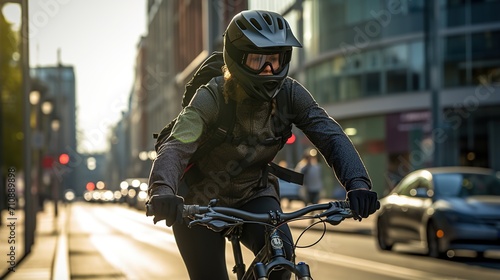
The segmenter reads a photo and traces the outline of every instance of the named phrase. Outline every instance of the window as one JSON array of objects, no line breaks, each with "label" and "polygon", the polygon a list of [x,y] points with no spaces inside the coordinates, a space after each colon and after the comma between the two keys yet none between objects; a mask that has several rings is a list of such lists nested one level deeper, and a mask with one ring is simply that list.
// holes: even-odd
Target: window
[{"label": "window", "polygon": [[494,75],[500,73],[500,30],[495,32],[487,32],[472,34],[471,39],[472,48],[471,46],[472,70],[472,84],[478,84],[484,81],[491,83]]},{"label": "window", "polygon": [[382,59],[382,52],[379,50],[373,50],[367,51],[364,55],[364,63],[366,71],[364,85],[364,95],[371,96],[376,95],[381,93],[381,81]]},{"label": "window", "polygon": [[380,71],[382,67],[382,63],[381,58],[382,60],[382,54],[380,50],[370,50],[372,51],[367,51],[364,56],[365,62],[365,68],[368,70]]},{"label": "window", "polygon": [[387,86],[387,92],[390,93],[402,92],[407,90],[407,73],[406,69],[402,69],[398,70],[388,70],[386,74]]},{"label": "window", "polygon": [[346,1],[346,14],[347,24],[354,24],[359,22],[363,20],[364,18],[365,11],[363,10],[364,6],[362,2],[364,2],[361,0],[349,0],[351,1]]},{"label": "window", "polygon": [[386,67],[389,68],[399,68],[404,67],[407,65],[408,57],[408,52],[407,45],[405,44],[399,44],[401,45],[396,45],[389,47],[385,50],[384,61]]},{"label": "window", "polygon": [[392,93],[398,92],[407,91],[408,87],[407,78],[408,54],[408,46],[405,44],[399,44],[385,49],[384,58],[384,65],[387,70],[386,74],[387,92]]},{"label": "window", "polygon": [[364,91],[365,95],[370,96],[376,95],[380,94],[381,88],[380,89],[381,83],[380,84],[381,77],[380,72],[375,72],[373,73],[369,73],[365,74],[365,86]]},{"label": "window", "polygon": [[466,0],[446,0],[443,6],[441,7],[442,11],[443,19],[442,26],[446,26],[450,27],[459,26],[465,25],[466,13]]},{"label": "window", "polygon": [[458,36],[452,36],[444,38],[443,47],[443,63],[444,87],[449,87],[462,86],[467,84],[466,54],[466,35],[460,35]]},{"label": "window", "polygon": [[411,90],[423,90],[425,87],[424,68],[425,56],[424,49],[424,45],[422,41],[411,43],[410,46],[409,67],[411,79]]},{"label": "window", "polygon": [[500,21],[500,13],[497,11],[500,11],[500,0],[471,0],[471,23],[473,24],[491,22]]},{"label": "window", "polygon": [[350,76],[345,76],[340,78],[339,80],[340,84],[340,100],[349,100],[359,98],[362,94],[362,86],[361,75],[348,75]]}]

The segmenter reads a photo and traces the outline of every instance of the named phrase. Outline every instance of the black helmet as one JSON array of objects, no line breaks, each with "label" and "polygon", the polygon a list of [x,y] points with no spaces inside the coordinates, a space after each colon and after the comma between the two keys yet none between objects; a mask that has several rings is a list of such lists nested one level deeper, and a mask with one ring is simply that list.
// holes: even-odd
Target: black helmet
[{"label": "black helmet", "polygon": [[[232,75],[236,78],[238,82],[251,97],[266,101],[271,100],[278,92],[284,80],[288,73],[292,50],[292,47],[302,47],[301,43],[296,39],[291,30],[287,21],[280,15],[276,13],[267,11],[250,10],[241,12],[234,17],[229,24],[224,34],[224,61]],[[257,66],[252,68],[246,65],[247,60],[250,56],[259,56],[260,60],[257,60]],[[273,75],[258,75],[267,65],[271,65]],[[269,55],[273,55],[274,62],[268,62]]]}]

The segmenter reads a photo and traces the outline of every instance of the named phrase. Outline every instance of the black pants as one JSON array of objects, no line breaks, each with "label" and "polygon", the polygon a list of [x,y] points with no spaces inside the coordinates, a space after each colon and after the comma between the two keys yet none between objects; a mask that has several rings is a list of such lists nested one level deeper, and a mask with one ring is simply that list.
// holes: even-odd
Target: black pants
[{"label": "black pants", "polygon": [[[190,229],[184,224],[174,224],[173,229],[174,234],[179,249],[189,274],[191,280],[201,280],[214,279],[221,280],[228,279],[228,273],[226,268],[225,251],[226,240],[222,233],[214,232],[202,226],[195,226]],[[241,239],[241,243],[248,248],[256,255],[265,244],[265,227],[261,225],[251,224],[246,224],[243,228]],[[244,205],[240,209],[251,212],[258,213],[266,213],[270,210],[279,210],[280,206],[278,201],[271,197],[262,197],[253,200]],[[288,226],[281,226],[281,234],[285,247],[287,258],[291,257],[292,249],[292,239],[290,230]],[[275,280],[281,280],[290,279],[290,273],[284,270],[271,272],[270,279]]]}]

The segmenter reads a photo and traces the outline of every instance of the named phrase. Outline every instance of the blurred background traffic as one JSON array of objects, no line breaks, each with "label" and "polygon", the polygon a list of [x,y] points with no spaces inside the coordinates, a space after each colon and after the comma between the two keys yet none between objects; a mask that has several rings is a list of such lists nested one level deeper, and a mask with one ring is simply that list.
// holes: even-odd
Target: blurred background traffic
[{"label": "blurred background traffic", "polygon": [[[0,87],[1,143],[0,160],[2,180],[0,189],[4,191],[8,167],[17,169],[16,206],[30,214],[42,210],[45,202],[80,200],[92,202],[122,202],[142,210],[146,197],[145,190],[152,161],[155,157],[153,133],[157,133],[180,112],[184,86],[200,63],[213,52],[222,48],[222,33],[234,14],[245,9],[264,9],[279,12],[287,18],[294,33],[304,45],[304,49],[294,49],[290,75],[306,86],[321,106],[340,123],[358,150],[372,178],[374,189],[381,197],[390,194],[401,179],[413,171],[428,167],[459,166],[488,168],[493,175],[500,169],[500,17],[500,0],[443,0],[439,1],[407,0],[349,0],[223,1],[219,0],[199,1],[143,1],[146,32],[136,38],[132,79],[120,81],[128,87],[126,106],[120,110],[119,119],[91,131],[79,130],[79,123],[87,116],[78,114],[77,96],[85,96],[87,92],[77,92],[78,66],[61,59],[61,48],[52,63],[40,65],[30,61],[30,28],[44,31],[43,16],[54,19],[64,16],[66,5],[72,5],[71,1],[52,1],[0,0]],[[304,153],[312,147],[307,138],[295,127],[292,136],[274,161],[295,167]],[[321,198],[344,198],[343,188],[321,158],[323,188]],[[26,218],[26,228],[29,233],[37,226],[34,218]],[[496,216],[494,226],[497,244],[500,237],[500,219]],[[28,234],[25,241],[28,253],[34,238]],[[19,10],[19,17],[12,19],[8,16],[13,8]],[[121,10],[119,6],[108,12],[110,18]],[[99,69],[107,61],[100,61],[94,66]],[[22,22],[19,29],[13,27],[15,21]],[[1,209],[7,209],[7,203],[2,199]],[[305,200],[302,193],[292,199]],[[82,50],[82,56],[93,55]],[[109,111],[116,109],[109,103]]]}]

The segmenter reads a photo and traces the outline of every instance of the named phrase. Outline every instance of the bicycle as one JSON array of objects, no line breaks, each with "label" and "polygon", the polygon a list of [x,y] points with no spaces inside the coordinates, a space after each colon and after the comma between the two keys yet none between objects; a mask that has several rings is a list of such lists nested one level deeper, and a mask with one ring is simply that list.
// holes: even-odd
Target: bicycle
[{"label": "bicycle", "polygon": [[[337,225],[345,219],[354,217],[347,201],[334,201],[327,203],[310,205],[293,212],[285,213],[278,211],[270,211],[265,214],[258,214],[227,207],[216,207],[217,200],[213,199],[208,206],[190,205],[184,205],[183,216],[192,219],[189,223],[189,227],[202,225],[216,232],[225,231],[224,236],[231,242],[235,261],[233,271],[237,276],[237,280],[247,280],[251,279],[266,280],[273,269],[285,269],[291,272],[298,280],[313,280],[309,267],[305,262],[295,262],[295,250],[301,236],[309,229],[317,223],[324,223],[324,233],[312,246],[318,243],[326,232],[326,223]],[[266,244],[255,257],[248,270],[243,260],[239,237],[241,230],[241,225],[247,223],[258,223],[266,226]],[[317,219],[319,220],[304,229],[294,244],[292,240],[288,241],[292,244],[292,255],[291,260],[286,259],[284,248],[284,241],[278,233],[280,226],[295,221],[303,219]],[[305,216],[311,212],[325,210],[310,216]]]}]

